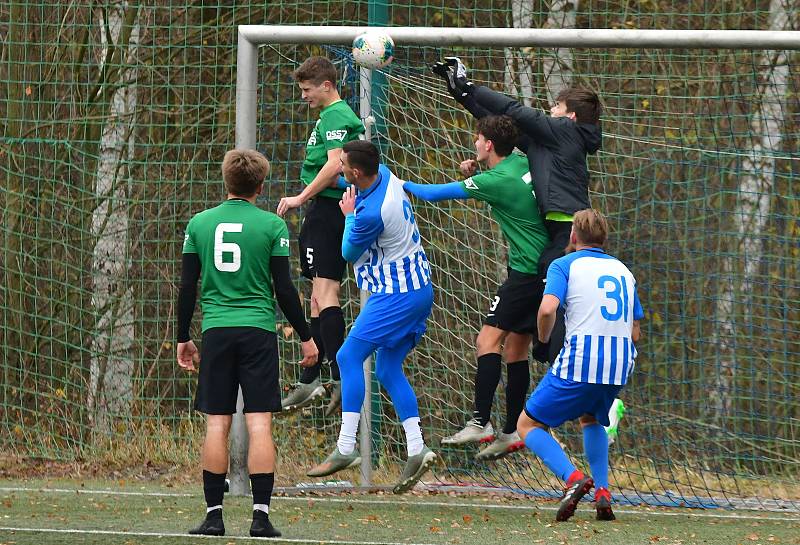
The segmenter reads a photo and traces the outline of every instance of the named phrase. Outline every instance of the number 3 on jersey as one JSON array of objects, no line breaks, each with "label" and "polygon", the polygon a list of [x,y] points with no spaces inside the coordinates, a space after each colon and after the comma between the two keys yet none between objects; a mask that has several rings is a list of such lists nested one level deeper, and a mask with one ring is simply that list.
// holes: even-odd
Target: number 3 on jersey
[{"label": "number 3 on jersey", "polygon": [[614,312],[610,312],[608,306],[601,306],[601,312],[604,318],[609,321],[617,321],[622,317],[624,322],[628,322],[628,291],[625,277],[618,278],[608,275],[603,275],[598,280],[598,288],[606,290],[608,285],[611,284],[611,289],[606,292],[606,297],[616,303],[616,308]]},{"label": "number 3 on jersey", "polygon": [[[216,269],[222,272],[237,272],[241,266],[241,249],[239,245],[233,242],[224,242],[225,233],[241,233],[243,228],[243,223],[219,223],[215,230],[214,243],[214,264]],[[231,254],[231,261],[224,260],[225,254]]]},{"label": "number 3 on jersey", "polygon": [[413,228],[412,241],[415,243],[419,242],[420,236],[415,220],[413,212],[411,205],[409,201],[403,201],[403,210],[404,218],[411,224]]}]

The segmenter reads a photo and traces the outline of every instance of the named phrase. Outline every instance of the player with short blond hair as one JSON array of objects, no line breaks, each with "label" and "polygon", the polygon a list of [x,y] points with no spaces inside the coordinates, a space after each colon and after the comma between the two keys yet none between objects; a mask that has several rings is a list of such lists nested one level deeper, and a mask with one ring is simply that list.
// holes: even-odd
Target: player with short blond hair
[{"label": "player with short blond hair", "polygon": [[[269,170],[268,160],[255,150],[230,150],[224,157],[222,168],[228,198],[219,205],[196,214],[187,225],[183,249],[181,279],[178,299],[177,362],[181,368],[194,372],[200,363],[195,409],[206,414],[206,433],[202,450],[203,487],[207,508],[206,519],[189,534],[225,535],[222,507],[228,461],[228,437],[240,387],[243,397],[245,418],[249,437],[248,466],[253,497],[253,518],[249,535],[260,537],[281,536],[269,521],[269,506],[274,484],[275,450],[272,435],[272,413],[280,411],[279,360],[275,318],[276,301],[302,341],[303,366],[315,365],[318,354],[290,275],[288,230],[284,221],[275,214],[259,209],[255,204]],[[190,325],[196,301],[198,280],[201,280],[202,342],[200,352],[190,337]]]},{"label": "player with short blond hair", "polygon": [[[563,348],[526,403],[524,412],[520,415],[517,428],[525,443],[567,487],[556,516],[557,521],[564,521],[572,516],[581,498],[595,486],[597,520],[614,520],[608,485],[608,439],[604,426],[609,426],[609,411],[618,393],[627,383],[634,369],[636,353],[635,343],[641,338],[639,322],[644,316],[634,276],[623,263],[603,250],[608,234],[608,222],[598,210],[586,209],[575,213],[570,235],[575,251],[554,261],[548,269],[546,286],[537,317],[538,341],[548,343],[556,318],[556,309],[564,307],[566,319],[566,336]],[[579,420],[583,431],[585,453],[593,476],[585,475],[572,464],[557,441],[547,431],[575,418]]]}]

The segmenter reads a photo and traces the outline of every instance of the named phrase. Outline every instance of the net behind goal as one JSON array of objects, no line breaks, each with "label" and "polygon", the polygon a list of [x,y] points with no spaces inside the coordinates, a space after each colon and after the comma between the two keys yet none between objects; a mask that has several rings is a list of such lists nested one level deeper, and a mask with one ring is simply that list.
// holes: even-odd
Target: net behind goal
[{"label": "net behind goal", "polygon": [[[603,149],[590,159],[592,204],[610,217],[613,232],[607,249],[628,264],[636,276],[646,315],[636,372],[621,395],[628,409],[617,441],[611,448],[611,484],[626,500],[666,505],[799,507],[792,477],[798,462],[798,412],[796,384],[800,374],[800,344],[793,334],[800,323],[798,269],[797,104],[800,76],[785,53],[759,51],[631,49],[564,49],[408,46],[398,45],[393,65],[374,74],[370,95],[374,137],[386,163],[403,179],[436,184],[459,179],[458,162],[473,156],[474,122],[427,67],[448,54],[462,57],[474,81],[506,92],[537,108],[547,108],[557,90],[571,83],[588,87],[600,94],[603,105]],[[426,441],[437,448],[446,463],[435,471],[435,483],[497,487],[555,496],[561,488],[528,451],[486,464],[474,462],[478,446],[440,448],[438,440],[462,427],[470,415],[475,367],[474,340],[486,309],[506,271],[505,247],[486,207],[467,200],[431,205],[415,202],[419,225],[434,272],[436,301],[428,333],[405,366],[418,395]],[[316,116],[300,100],[290,72],[311,53],[328,56],[341,68],[343,98],[359,113],[360,78],[346,47],[334,46],[265,45],[259,49],[257,147],[272,159],[275,169],[265,204],[273,207],[282,195],[295,192],[305,141]],[[375,383],[369,404],[375,480],[392,479],[405,456],[402,432],[388,400]],[[323,417],[321,407],[284,419],[278,427],[289,442],[301,441],[324,450],[335,442],[339,419]],[[583,463],[581,435],[576,426],[568,425],[555,433],[576,462]],[[495,427],[501,427],[505,411],[502,381],[492,410]],[[345,294],[355,315],[358,295],[350,280]],[[537,382],[546,367],[532,363],[532,375]],[[298,371],[287,366],[283,375],[289,383]],[[290,229],[295,237],[300,225],[291,217]]]}]

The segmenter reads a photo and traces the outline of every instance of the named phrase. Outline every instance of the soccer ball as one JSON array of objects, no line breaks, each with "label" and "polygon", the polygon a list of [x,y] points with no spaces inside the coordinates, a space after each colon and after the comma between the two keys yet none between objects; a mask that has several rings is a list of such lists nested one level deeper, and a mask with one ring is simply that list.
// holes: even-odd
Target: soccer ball
[{"label": "soccer ball", "polygon": [[353,58],[357,64],[363,67],[373,69],[383,68],[391,63],[393,59],[394,49],[394,43],[391,37],[387,34],[375,31],[368,31],[356,37],[353,42],[352,51]]}]

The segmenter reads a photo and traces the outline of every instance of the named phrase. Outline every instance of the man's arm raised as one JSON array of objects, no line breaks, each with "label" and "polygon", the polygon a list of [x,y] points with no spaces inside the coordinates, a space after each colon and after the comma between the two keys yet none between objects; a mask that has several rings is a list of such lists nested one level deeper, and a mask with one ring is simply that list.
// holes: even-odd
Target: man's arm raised
[{"label": "man's arm raised", "polygon": [[301,206],[307,201],[326,189],[332,187],[337,187],[341,170],[341,158],[342,148],[338,148],[327,151],[328,160],[320,170],[312,182],[298,195],[290,197],[282,197],[277,208],[277,214],[283,216],[288,211]]}]

